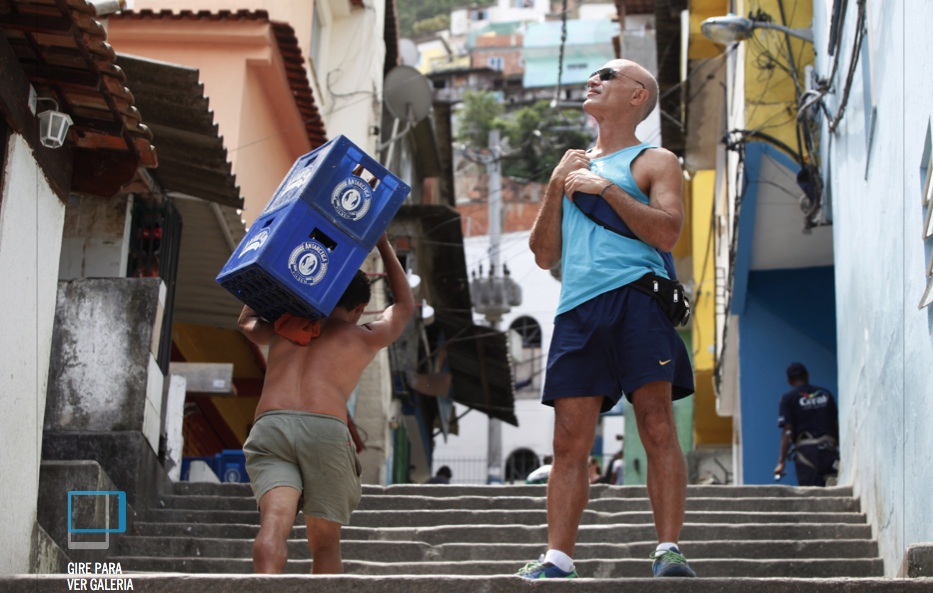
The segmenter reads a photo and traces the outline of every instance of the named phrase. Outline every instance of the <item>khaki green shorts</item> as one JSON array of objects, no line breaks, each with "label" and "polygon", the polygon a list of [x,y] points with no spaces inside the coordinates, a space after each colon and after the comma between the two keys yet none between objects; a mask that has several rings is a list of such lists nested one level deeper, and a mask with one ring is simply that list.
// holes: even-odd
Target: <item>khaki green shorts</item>
[{"label": "khaki green shorts", "polygon": [[302,500],[298,502],[306,517],[317,517],[346,526],[361,497],[361,466],[348,427],[340,420],[331,416],[289,411],[270,411],[257,418],[243,447],[246,459],[246,467],[258,505],[261,498],[267,491],[280,486],[289,486],[302,493]]}]

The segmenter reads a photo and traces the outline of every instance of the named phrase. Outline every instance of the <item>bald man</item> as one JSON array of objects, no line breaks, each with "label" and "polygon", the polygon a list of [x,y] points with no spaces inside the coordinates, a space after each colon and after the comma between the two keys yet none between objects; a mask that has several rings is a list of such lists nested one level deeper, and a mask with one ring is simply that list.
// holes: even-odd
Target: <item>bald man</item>
[{"label": "bald man", "polygon": [[[537,265],[544,269],[561,268],[562,286],[549,356],[542,402],[555,408],[554,459],[548,486],[548,549],[543,556],[518,571],[524,579],[577,577],[572,558],[579,524],[588,499],[587,464],[600,414],[611,410],[624,394],[633,406],[637,427],[647,454],[647,483],[658,539],[657,549],[649,555],[654,576],[695,576],[678,547],[686,496],[686,463],[677,436],[672,401],[693,394],[693,376],[686,347],[657,299],[635,287],[649,274],[669,278],[663,258],[678,242],[683,222],[682,172],[676,155],[637,139],[635,127],[651,113],[658,101],[658,84],[649,71],[629,60],[612,60],[589,77],[583,110],[598,122],[598,139],[590,150],[569,149],[552,173],[541,209],[531,232],[530,243]],[[583,211],[584,198],[605,208],[618,224],[597,222]]]}]

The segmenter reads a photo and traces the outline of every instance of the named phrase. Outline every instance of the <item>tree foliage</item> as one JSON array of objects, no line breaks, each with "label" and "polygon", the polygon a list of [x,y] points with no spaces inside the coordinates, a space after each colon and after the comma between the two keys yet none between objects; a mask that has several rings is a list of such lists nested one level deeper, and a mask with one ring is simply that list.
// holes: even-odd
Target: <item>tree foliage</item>
[{"label": "tree foliage", "polygon": [[504,132],[509,141],[510,149],[508,156],[503,162],[502,173],[509,177],[525,179],[547,184],[551,173],[566,151],[572,148],[587,148],[593,143],[593,138],[585,126],[585,117],[582,110],[565,110],[558,111],[550,106],[550,101],[540,100],[532,105],[523,107],[512,113],[506,121]]},{"label": "tree foliage", "polygon": [[493,128],[503,129],[506,124],[500,119],[504,111],[503,106],[496,94],[489,91],[466,91],[463,96],[463,107],[458,111],[455,138],[459,142],[466,144],[471,149],[481,149],[487,147],[489,133]]},{"label": "tree foliage", "polygon": [[462,107],[457,116],[456,140],[466,145],[468,151],[484,150],[488,144],[488,134],[491,129],[499,129],[507,146],[502,163],[502,175],[543,183],[548,181],[552,171],[567,150],[573,148],[587,148],[592,145],[593,138],[586,126],[585,116],[581,110],[555,110],[546,99],[507,113],[495,93],[488,91],[469,91],[464,94]]},{"label": "tree foliage", "polygon": [[450,20],[449,15],[442,14],[426,19],[414,23],[413,28],[415,35],[419,35],[448,29],[450,25]]}]

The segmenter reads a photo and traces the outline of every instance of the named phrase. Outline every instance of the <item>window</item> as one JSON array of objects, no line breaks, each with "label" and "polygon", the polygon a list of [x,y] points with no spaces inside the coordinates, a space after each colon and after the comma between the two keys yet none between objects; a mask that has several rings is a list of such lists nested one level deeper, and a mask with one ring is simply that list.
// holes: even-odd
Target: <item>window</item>
[{"label": "window", "polygon": [[540,466],[539,458],[534,452],[529,449],[518,449],[510,454],[506,460],[505,477],[506,482],[512,483],[517,482],[524,482],[527,476],[534,470]]},{"label": "window", "polygon": [[524,316],[514,320],[509,329],[516,334],[520,340],[521,346],[521,355],[519,359],[513,361],[515,370],[516,390],[520,394],[537,397],[541,387],[542,359],[541,350],[542,338],[540,325],[531,317]]},{"label": "window", "polygon": [[470,21],[483,21],[488,19],[488,13],[487,9],[472,9],[470,12]]},{"label": "window", "polygon": [[922,188],[921,197],[921,206],[923,210],[923,221],[922,238],[924,242],[924,247],[926,275],[926,287],[917,308],[921,309],[933,303],[933,133],[931,133],[931,124],[928,122],[925,144],[921,163],[920,176]]},{"label": "window", "polygon": [[4,117],[0,114],[0,206],[2,204],[4,189],[4,179],[6,167],[8,145],[9,143],[9,127]]},{"label": "window", "polygon": [[[877,116],[877,98],[874,86],[872,46],[872,30],[870,24],[870,18],[866,18],[860,55],[862,72],[865,127],[866,141],[866,165],[865,178],[868,179],[869,165]],[[866,13],[871,14],[870,10],[866,7]]]},{"label": "window", "polygon": [[487,58],[487,66],[491,69],[501,71],[504,69],[504,58],[497,56],[491,56]]}]

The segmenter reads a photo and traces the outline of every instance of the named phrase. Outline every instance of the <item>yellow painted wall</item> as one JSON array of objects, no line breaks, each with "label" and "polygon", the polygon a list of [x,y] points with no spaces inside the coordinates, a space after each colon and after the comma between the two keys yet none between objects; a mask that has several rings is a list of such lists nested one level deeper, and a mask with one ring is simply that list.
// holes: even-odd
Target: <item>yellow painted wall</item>
[{"label": "yellow painted wall", "polygon": [[690,5],[689,28],[689,40],[688,59],[695,60],[712,58],[722,54],[723,46],[717,44],[706,38],[702,33],[700,27],[703,21],[709,18],[726,15],[729,11],[729,2],[725,0],[691,0]]},{"label": "yellow painted wall", "polygon": [[694,424],[696,445],[727,444],[731,442],[732,418],[717,416],[712,380],[714,364],[715,326],[715,269],[712,224],[715,178],[715,171],[707,170],[695,173],[688,185],[694,284],[692,307],[693,311],[692,334],[693,356],[696,389],[695,396]]},{"label": "yellow painted wall", "polygon": [[259,399],[258,397],[212,397],[211,400],[227,424],[229,428],[237,437],[241,442],[245,442],[248,435],[248,429],[252,424],[254,419],[254,415]]},{"label": "yellow painted wall", "polygon": [[[775,61],[772,56],[781,64],[787,64],[787,39],[782,32],[771,30],[759,30],[754,33],[753,38],[744,41],[745,53],[745,129],[760,130],[780,140],[797,151],[795,85],[792,77],[779,66],[770,67]],[[791,28],[809,28],[812,20],[812,0],[800,0],[794,3],[784,2],[785,14],[789,20],[785,25]],[[805,87],[804,70],[805,66],[814,62],[813,44],[791,37],[790,45],[801,88]],[[780,2],[776,0],[745,1],[744,10],[736,10],[736,14],[747,14],[749,10],[760,10],[770,15],[775,24],[784,24],[781,20]]]}]

